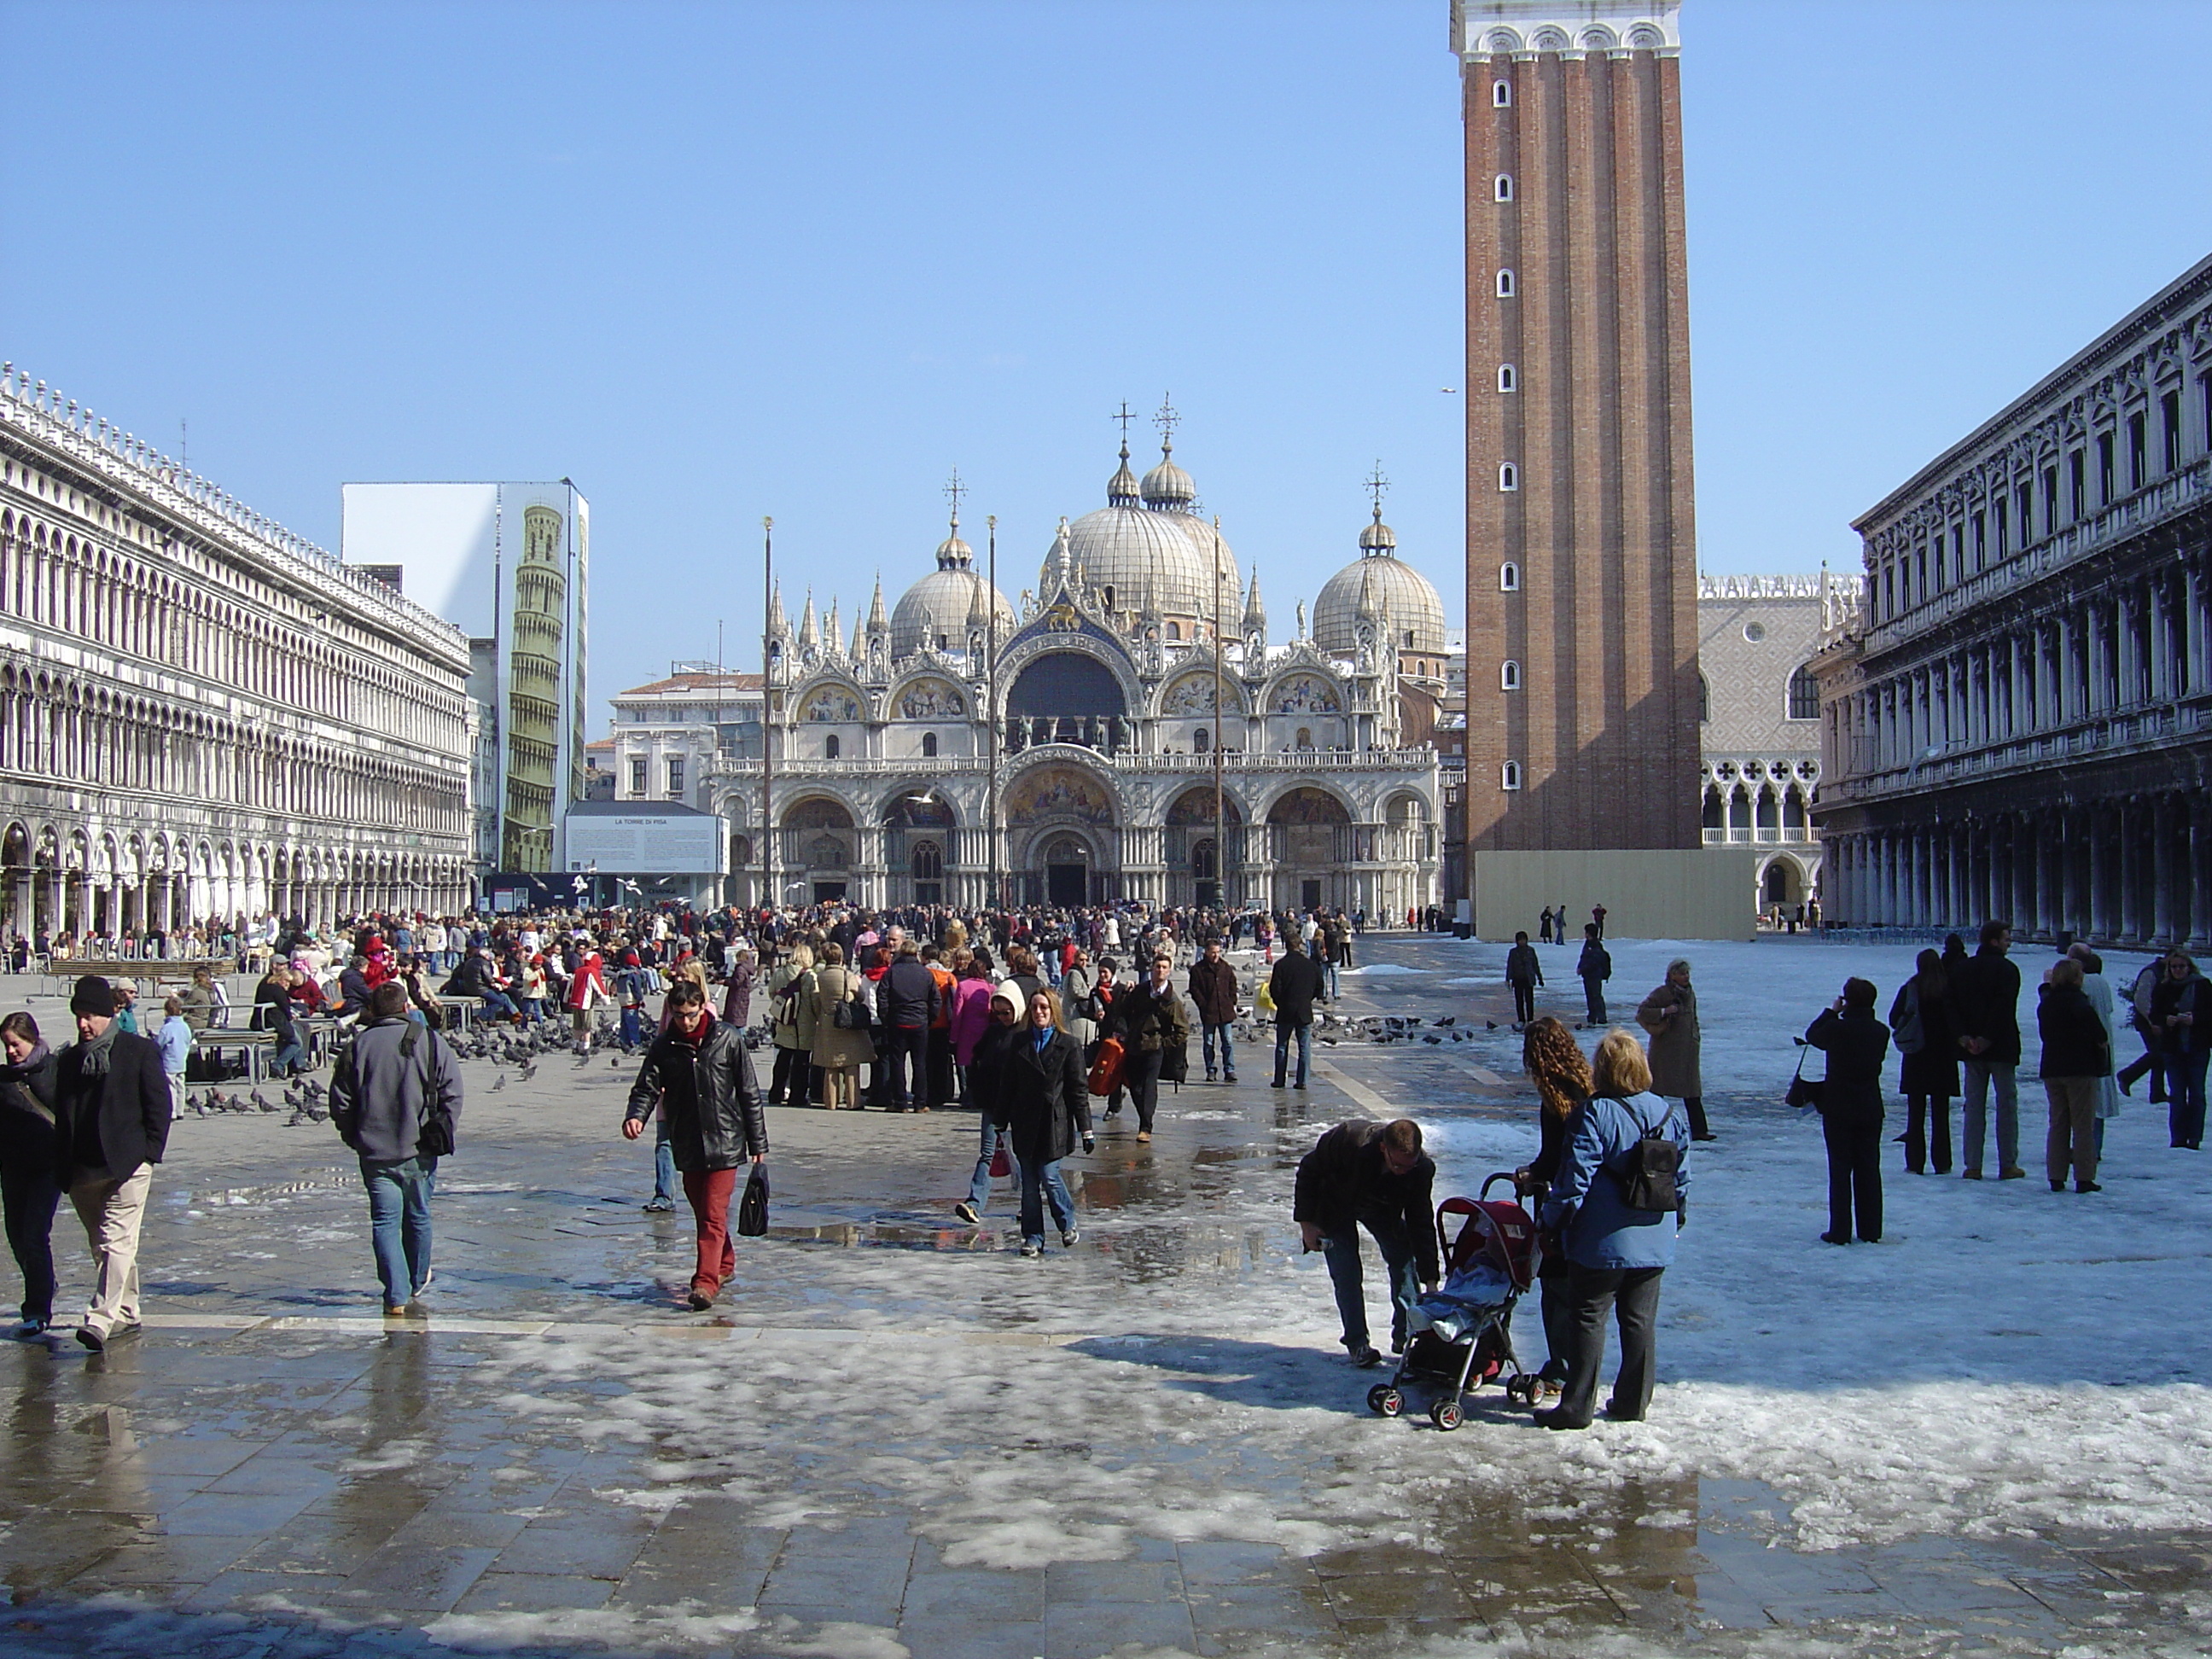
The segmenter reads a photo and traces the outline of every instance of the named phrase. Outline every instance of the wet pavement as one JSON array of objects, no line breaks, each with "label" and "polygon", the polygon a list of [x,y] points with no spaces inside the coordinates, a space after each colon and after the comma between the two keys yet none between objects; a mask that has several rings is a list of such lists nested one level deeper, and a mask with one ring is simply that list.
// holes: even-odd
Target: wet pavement
[{"label": "wet pavement", "polygon": [[[759,1653],[1079,1659],[1109,1654],[2199,1653],[2212,1637],[2212,1534],[1954,1528],[1805,1549],[1788,1498],[1623,1437],[1546,1437],[1490,1389],[1448,1442],[1422,1419],[1375,1420],[1337,1349],[1326,1283],[1286,1220],[1290,1172],[1319,1127],[1355,1112],[1411,1110],[1439,1128],[1440,1193],[1479,1182],[1496,1131],[1532,1114],[1507,1031],[1463,1042],[1324,1045],[1312,1089],[1271,1091],[1261,1054],[1244,1054],[1237,1089],[1195,1084],[1165,1101],[1157,1140],[1139,1148],[1123,1118],[1072,1170],[1084,1239],[1037,1263],[1018,1261],[1003,1182],[980,1230],[950,1217],[975,1156],[972,1117],[773,1112],[774,1231],[740,1247],[739,1285],[710,1316],[681,1313],[689,1225],[645,1213],[651,1151],[614,1134],[631,1068],[548,1058],[532,1078],[472,1060],[459,1156],[441,1173],[431,1314],[401,1324],[380,1318],[358,1179],[326,1125],[286,1127],[281,1116],[184,1121],[157,1181],[143,1257],[149,1328],[94,1357],[70,1340],[0,1346],[9,1445],[0,1468],[0,1652],[246,1655],[435,1651]],[[1346,980],[1346,1011],[1499,1020],[1502,990],[1443,981],[1471,972],[1468,946],[1402,938],[1367,948],[1423,975]],[[64,1216],[64,1307],[85,1288],[82,1243]],[[1450,1124],[1490,1126],[1460,1151]],[[1773,1108],[1716,1097],[1737,1118]]]}]

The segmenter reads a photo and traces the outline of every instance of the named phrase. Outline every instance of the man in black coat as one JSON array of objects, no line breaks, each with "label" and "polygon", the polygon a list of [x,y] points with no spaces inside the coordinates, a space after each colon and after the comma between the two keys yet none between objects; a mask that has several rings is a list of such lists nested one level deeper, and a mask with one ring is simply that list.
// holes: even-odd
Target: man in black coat
[{"label": "man in black coat", "polygon": [[1860,1241],[1878,1243],[1882,1233],[1883,1212],[1879,1153],[1884,1109],[1881,1071],[1892,1034],[1875,1014],[1876,988],[1865,979],[1847,979],[1842,995],[1808,1027],[1804,1041],[1826,1054],[1826,1079],[1820,1102],[1828,1159],[1830,1225],[1821,1237],[1831,1244],[1847,1245],[1852,1241],[1854,1219]]},{"label": "man in black coat", "polygon": [[2020,1164],[2016,1071],[2022,1053],[2017,1012],[2021,985],[2020,969],[2007,957],[2012,936],[2008,922],[1991,921],[1983,924],[1978,952],[1954,978],[1952,992],[1963,1064],[1963,1177],[1983,1180],[1983,1157],[1987,1132],[1988,1101],[1993,1089],[1996,1098],[1996,1141],[2001,1179],[2024,1178],[2025,1171]]},{"label": "man in black coat", "polygon": [[1425,1287],[1434,1290],[1441,1273],[1432,1205],[1433,1163],[1423,1151],[1420,1127],[1409,1118],[1385,1123],[1363,1118],[1328,1129],[1301,1162],[1295,1180],[1293,1218],[1300,1224],[1304,1249],[1323,1249],[1343,1328],[1342,1341],[1355,1364],[1366,1369],[1382,1358],[1369,1340],[1357,1228],[1365,1226],[1382,1255],[1391,1286],[1393,1349],[1403,1351],[1409,1314]]},{"label": "man in black coat", "polygon": [[1608,1021],[1604,988],[1612,973],[1611,957],[1599,939],[1597,926],[1595,922],[1584,926],[1584,939],[1575,970],[1584,987],[1587,1024],[1593,1028],[1603,1026]]},{"label": "man in black coat", "polygon": [[1188,979],[1189,996],[1197,1011],[1202,1031],[1203,1052],[1207,1081],[1212,1081],[1216,1074],[1216,1042],[1219,1044],[1219,1066],[1228,1084],[1237,1083],[1230,1030],[1237,1014],[1238,983],[1235,968],[1225,961],[1222,941],[1217,938],[1206,942],[1200,959],[1191,965]]},{"label": "man in black coat", "polygon": [[1276,1032],[1274,1073],[1271,1087],[1282,1088],[1285,1085],[1290,1045],[1295,1036],[1297,1054],[1295,1088],[1307,1088],[1314,1003],[1324,990],[1321,969],[1304,953],[1295,930],[1285,930],[1283,939],[1285,954],[1274,966],[1269,978],[1269,996],[1274,1005]]},{"label": "man in black coat", "polygon": [[140,1324],[137,1262],[140,1233],[155,1164],[162,1159],[172,1116],[172,1101],[158,1045],[117,1026],[118,999],[106,979],[88,975],[77,980],[70,1002],[79,1039],[62,1050],[57,1066],[57,1125],[64,1162],[61,1176],[86,1232],[96,1264],[95,1289],[77,1334],[82,1346],[100,1352],[112,1337],[136,1332]]},{"label": "man in black coat", "polygon": [[1544,982],[1538,955],[1529,942],[1526,931],[1516,932],[1514,945],[1509,951],[1505,966],[1505,977],[1513,994],[1515,1007],[1515,1030],[1521,1030],[1534,1018],[1534,989]]},{"label": "man in black coat", "polygon": [[897,952],[877,988],[877,1014],[883,1037],[881,1061],[887,1070],[887,1109],[897,1112],[929,1109],[927,1059],[928,1035],[940,1003],[937,981],[921,957],[917,943],[910,937],[902,935],[896,947]]},{"label": "man in black coat", "polygon": [[666,1115],[671,1152],[695,1216],[698,1253],[688,1304],[695,1311],[711,1308],[723,1284],[734,1276],[736,1260],[727,1216],[739,1166],[763,1162],[767,1150],[765,1115],[740,1031],[708,1012],[703,991],[693,980],[678,979],[669,990],[670,1024],[652,1043],[629,1094],[623,1133],[632,1140],[642,1135],[647,1118],[657,1105]]}]

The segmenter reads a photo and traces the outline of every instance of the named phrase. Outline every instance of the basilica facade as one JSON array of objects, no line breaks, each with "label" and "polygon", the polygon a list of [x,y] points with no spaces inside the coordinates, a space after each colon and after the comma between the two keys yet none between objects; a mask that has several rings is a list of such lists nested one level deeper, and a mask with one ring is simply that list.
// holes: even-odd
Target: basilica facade
[{"label": "basilica facade", "polygon": [[957,515],[929,569],[888,610],[880,584],[848,638],[834,600],[823,617],[809,594],[795,628],[778,594],[769,614],[769,761],[720,758],[706,781],[713,808],[729,823],[741,900],[768,881],[777,901],[903,903],[1250,903],[1399,914],[1438,897],[1441,789],[1433,731],[1448,658],[1442,604],[1428,580],[1400,559],[1378,501],[1358,550],[1286,641],[1272,642],[1257,572],[1246,578],[1218,529],[1194,511],[1197,489],[1171,453],[1139,480],[1125,445],[1103,507],[1060,525],[1034,587],[1011,602],[979,572]]}]

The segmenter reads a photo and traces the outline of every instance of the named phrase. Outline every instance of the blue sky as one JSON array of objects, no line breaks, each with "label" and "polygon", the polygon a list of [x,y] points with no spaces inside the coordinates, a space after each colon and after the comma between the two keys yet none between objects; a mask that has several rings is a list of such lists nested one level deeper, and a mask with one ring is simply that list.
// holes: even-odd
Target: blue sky
[{"label": "blue sky", "polygon": [[[758,635],[758,519],[773,513],[788,590],[842,591],[848,620],[880,568],[893,598],[942,538],[945,473],[967,479],[969,540],[999,514],[1002,586],[1032,584],[1057,520],[1101,503],[1122,399],[1149,411],[1170,389],[1184,418],[1177,447],[1243,562],[1257,559],[1276,629],[1353,550],[1374,461],[1395,481],[1386,514],[1456,615],[1462,585],[1462,365],[1458,104],[1443,1],[853,5],[0,3],[0,39],[18,112],[0,190],[0,353],[173,453],[186,418],[195,468],[333,549],[343,480],[573,477],[594,503],[592,690],[602,696],[688,657],[750,658]],[[1700,550],[1711,571],[1803,570],[1856,559],[1848,518],[2210,249],[2201,66],[2212,53],[2212,5],[1689,1],[1683,17]]]}]

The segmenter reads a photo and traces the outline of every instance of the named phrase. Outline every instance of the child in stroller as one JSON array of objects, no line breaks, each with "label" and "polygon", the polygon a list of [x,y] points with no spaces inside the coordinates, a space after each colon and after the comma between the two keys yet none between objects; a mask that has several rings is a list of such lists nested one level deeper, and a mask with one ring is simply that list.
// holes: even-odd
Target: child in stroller
[{"label": "child in stroller", "polygon": [[[1455,1431],[1462,1421],[1462,1395],[1502,1374],[1510,1400],[1532,1402],[1538,1382],[1522,1370],[1510,1340],[1512,1307],[1533,1283],[1540,1256],[1534,1221],[1518,1200],[1491,1200],[1489,1192],[1500,1181],[1512,1188],[1514,1176],[1501,1171],[1485,1179],[1479,1199],[1449,1197],[1437,1208],[1436,1221],[1446,1271],[1443,1284],[1418,1304],[1407,1344],[1393,1378],[1370,1389],[1370,1409],[1384,1417],[1397,1417],[1405,1407],[1405,1385],[1417,1382],[1439,1389],[1428,1411],[1438,1430]],[[1449,1219],[1464,1217],[1455,1238],[1449,1235]]]}]

